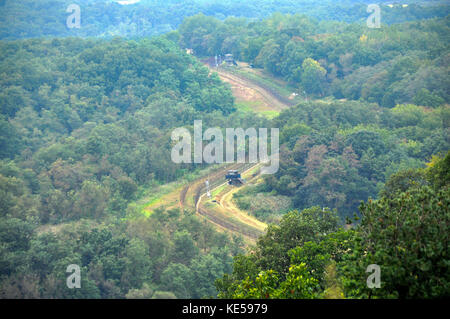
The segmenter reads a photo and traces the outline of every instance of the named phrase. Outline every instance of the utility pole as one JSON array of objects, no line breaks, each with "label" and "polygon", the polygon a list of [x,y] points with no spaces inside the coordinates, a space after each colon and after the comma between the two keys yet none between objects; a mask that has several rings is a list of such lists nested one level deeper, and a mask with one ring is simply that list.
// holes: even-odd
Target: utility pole
[{"label": "utility pole", "polygon": [[209,198],[211,198],[210,186],[209,185],[209,180],[206,180],[205,182],[207,193],[206,193]]}]

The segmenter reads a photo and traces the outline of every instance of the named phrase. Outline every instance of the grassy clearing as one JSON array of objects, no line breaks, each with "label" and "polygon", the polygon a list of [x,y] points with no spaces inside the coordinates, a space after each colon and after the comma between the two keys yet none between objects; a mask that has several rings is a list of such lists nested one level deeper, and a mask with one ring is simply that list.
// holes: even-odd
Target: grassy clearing
[{"label": "grassy clearing", "polygon": [[[280,79],[274,77],[263,70],[259,70],[253,69],[246,67],[223,67],[226,71],[232,74],[238,75],[243,78],[251,81],[264,87],[267,87],[278,94],[287,98],[294,92],[298,92],[298,88],[294,87],[286,82]],[[298,97],[294,101],[301,101]]]},{"label": "grassy clearing", "polygon": [[213,198],[223,192],[227,186],[227,184],[223,184],[225,185],[222,185],[214,189],[211,193],[211,195]]},{"label": "grassy clearing", "polygon": [[243,101],[239,101],[235,103],[235,106],[237,110],[243,113],[255,113],[255,108],[256,110],[259,106],[259,103],[255,102]]},{"label": "grassy clearing", "polygon": [[275,118],[276,117],[280,114],[280,111],[270,110],[268,111],[261,111],[261,114],[265,116],[266,118],[271,119]]},{"label": "grassy clearing", "polygon": [[253,114],[256,116],[263,116],[267,118],[268,119],[272,119],[276,117],[280,114],[280,110],[268,110],[267,107],[263,106],[259,103],[258,102],[240,101],[236,101],[235,106],[238,112],[244,113],[247,114]]},{"label": "grassy clearing", "polygon": [[261,166],[259,165],[257,165],[255,166],[244,173],[242,177],[244,178],[248,178],[252,176],[258,172],[261,168]]},{"label": "grassy clearing", "polygon": [[167,184],[154,187],[148,190],[146,195],[136,202],[131,203],[128,205],[127,212],[132,212],[132,214],[127,214],[126,220],[133,217],[138,217],[135,215],[143,215],[147,217],[151,216],[153,213],[153,208],[167,204],[169,195],[180,192],[185,182],[183,181],[178,181]]},{"label": "grassy clearing", "polygon": [[169,207],[174,205],[178,201],[180,193],[184,186],[206,176],[218,167],[218,165],[211,165],[204,169],[200,169],[187,174],[180,180],[165,184],[156,184],[142,190],[140,199],[128,205],[126,219],[137,217],[142,215],[147,217],[151,216],[156,208],[164,206]]},{"label": "grassy clearing", "polygon": [[276,110],[268,110],[262,107],[261,107],[260,103],[256,102],[244,101],[239,101],[235,103],[235,106],[238,112],[255,114],[256,116],[261,115],[269,119],[272,119],[276,117],[280,114],[280,111]]}]

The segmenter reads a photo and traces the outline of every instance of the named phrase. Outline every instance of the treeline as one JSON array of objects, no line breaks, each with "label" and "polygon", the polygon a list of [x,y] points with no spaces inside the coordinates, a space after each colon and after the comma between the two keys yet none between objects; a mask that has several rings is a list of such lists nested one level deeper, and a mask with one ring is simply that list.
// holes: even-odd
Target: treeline
[{"label": "treeline", "polygon": [[[38,1],[28,0],[1,0],[0,5],[0,39],[12,39],[36,37],[64,37],[71,36],[94,37],[110,37],[114,36],[135,37],[146,37],[160,34],[175,30],[185,18],[200,13],[223,20],[228,17],[243,17],[257,19],[268,17],[274,12],[289,13],[302,13],[320,20],[331,20],[351,22],[363,22],[368,18],[367,6],[372,1],[360,0],[321,1],[309,0],[294,1],[288,0],[275,1],[269,0],[251,0],[247,1],[229,0],[213,0],[209,1],[199,0],[188,1],[182,0],[169,0],[165,1],[143,0],[131,5],[121,5],[115,1],[107,0],[102,1],[86,0],[42,0]],[[396,5],[392,7],[381,5],[383,23],[389,24],[445,16],[449,13],[449,8],[444,1],[408,1],[409,6]],[[70,14],[65,11],[71,3],[79,5],[81,10],[81,29],[69,29],[66,25],[67,18]]]},{"label": "treeline", "polygon": [[229,18],[224,21],[203,15],[199,15],[186,19],[179,28],[180,44],[183,48],[192,48],[198,56],[211,56],[232,53],[236,59],[245,61],[256,67],[263,68],[271,74],[282,78],[299,88],[299,93],[308,97],[320,97],[331,96],[338,99],[363,100],[377,103],[382,106],[391,107],[401,103],[407,103],[435,107],[449,102],[450,98],[448,73],[449,69],[449,17],[405,23],[388,26],[384,25],[378,29],[371,29],[362,24],[348,24],[340,22],[319,21],[303,15],[290,15],[274,14],[269,18],[259,21],[252,21],[242,18]]},{"label": "treeline", "polygon": [[[450,276],[448,270],[449,257],[450,189],[450,152],[444,157],[434,157],[426,169],[402,171],[391,176],[378,200],[370,200],[360,206],[361,220],[357,226],[341,228],[338,224],[335,212],[314,207],[286,214],[278,225],[272,225],[249,254],[239,256],[234,259],[233,272],[216,281],[220,298],[330,298],[444,298],[450,295]],[[375,284],[375,280],[367,280],[374,270],[368,267],[375,264],[380,267],[380,285],[377,289],[369,287],[367,281]]]},{"label": "treeline", "polygon": [[[213,297],[217,294],[214,284],[215,279],[231,272],[232,256],[241,252],[242,241],[238,238],[231,239],[225,234],[220,234],[210,225],[201,221],[191,213],[173,210],[168,212],[158,211],[149,217],[143,217],[127,221],[111,220],[99,223],[91,219],[84,219],[76,223],[62,224],[48,228],[40,226],[37,220],[31,216],[24,218],[19,218],[9,215],[0,217],[0,298],[128,298],[132,299],[169,298],[192,298]],[[79,265],[81,272],[81,289],[67,289],[66,280],[70,274],[65,271],[70,264]]]}]

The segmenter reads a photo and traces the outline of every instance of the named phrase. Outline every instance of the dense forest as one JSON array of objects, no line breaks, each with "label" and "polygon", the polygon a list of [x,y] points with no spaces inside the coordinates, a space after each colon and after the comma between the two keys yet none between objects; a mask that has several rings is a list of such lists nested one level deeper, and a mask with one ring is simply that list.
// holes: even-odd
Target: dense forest
[{"label": "dense forest", "polygon": [[[111,1],[78,1],[86,10],[83,28],[69,31],[65,25],[67,1],[0,1],[0,10],[9,14],[0,16],[0,256],[0,298],[405,298],[430,298],[450,296],[448,264],[450,153],[449,7],[442,4],[383,7],[383,28],[367,29],[365,1],[326,1],[319,7],[311,1],[143,1],[126,7]],[[180,126],[192,130],[195,119],[202,119],[204,127],[275,127],[280,129],[280,169],[276,174],[264,176],[262,184],[244,189],[233,196],[237,206],[270,223],[266,233],[249,247],[241,237],[222,232],[189,209],[158,209],[148,216],[135,206],[138,200],[170,183],[195,176],[208,169],[207,164],[176,164],[171,161],[171,132]],[[229,54],[276,79],[283,80],[299,93],[301,101],[271,118],[237,108],[230,85],[201,63],[199,58]],[[252,209],[252,199],[271,196],[290,199],[280,216],[266,207]],[[70,264],[81,265],[83,275],[80,289],[66,289],[66,267]],[[381,289],[368,289],[366,266],[379,263],[384,277]],[[195,55],[186,54],[186,47],[194,50]]]},{"label": "dense forest", "polygon": [[[319,1],[313,0],[248,0],[244,1],[236,0],[193,0],[189,1],[179,0],[141,0],[133,4],[125,5],[119,3],[127,1],[99,0],[0,0],[0,9],[3,13],[0,17],[0,39],[11,39],[35,37],[60,37],[64,36],[103,37],[123,36],[130,37],[143,37],[152,36],[172,31],[178,28],[185,18],[200,13],[223,20],[228,17],[242,17],[256,19],[268,17],[274,12],[287,13],[300,13],[322,20],[335,20],[349,22],[365,22],[368,15],[366,6],[374,1],[366,0],[342,0],[338,1],[330,0]],[[380,4],[383,12],[383,23],[389,24],[436,17],[445,17],[450,13],[445,1],[437,1],[409,0],[401,2],[410,4],[406,7],[399,4],[388,6],[391,2]],[[80,5],[81,28],[68,28],[66,24],[67,19],[71,13],[65,10],[72,4]]]},{"label": "dense forest", "polygon": [[[275,191],[279,194],[288,196],[294,201],[294,208],[302,209],[317,205],[338,209],[340,216],[351,216],[356,212],[360,201],[376,197],[382,186],[389,176],[400,169],[421,167],[432,155],[450,149],[449,126],[450,116],[448,105],[450,95],[449,70],[449,18],[414,22],[373,30],[359,26],[316,21],[306,17],[277,14],[259,23],[230,18],[224,21],[201,15],[186,19],[180,27],[180,41],[183,47],[192,47],[199,55],[223,54],[230,51],[238,58],[263,68],[270,74],[284,78],[310,97],[323,98],[303,102],[283,112],[272,121],[274,127],[280,127],[281,167],[277,174],[267,177],[265,186],[254,189],[253,193]],[[249,203],[239,199],[241,206],[247,208]],[[271,212],[263,212],[259,215],[267,215]]]},{"label": "dense forest", "polygon": [[[434,157],[426,169],[410,169],[393,174],[384,187],[379,200],[369,200],[360,206],[362,218],[357,227],[343,228],[339,225],[336,213],[316,206],[300,211],[293,211],[283,216],[279,225],[272,225],[249,254],[236,257],[233,264],[233,272],[216,281],[220,298],[305,298],[425,298],[448,297],[450,293],[450,275],[448,271],[448,256],[450,212],[450,152],[443,158]],[[367,265],[379,264],[383,275],[383,283],[379,289],[371,289],[366,286]]]},{"label": "dense forest", "polygon": [[[170,132],[173,127],[192,125],[195,118],[202,118],[209,125],[225,126],[225,115],[233,111],[233,97],[228,87],[190,56],[179,50],[173,42],[163,38],[138,42],[117,39],[111,42],[78,39],[28,40],[1,44],[1,152],[1,259],[2,297],[70,297],[67,293],[77,293],[71,297],[93,297],[111,298],[143,293],[147,298],[164,291],[176,292],[177,297],[199,297],[215,294],[214,279],[231,269],[231,254],[239,251],[240,242],[218,233],[210,226],[202,223],[190,213],[182,214],[178,211],[160,212],[144,220],[127,209],[127,204],[139,194],[139,190],[171,181],[196,167],[177,167],[170,159]],[[67,262],[82,265],[90,274],[80,291],[66,291],[61,285]],[[259,120],[252,117],[235,114],[229,116],[238,123],[257,126]],[[179,281],[196,274],[192,280],[198,283],[180,291]],[[56,234],[48,231],[47,226],[56,225]]]},{"label": "dense forest", "polygon": [[232,53],[237,59],[248,62],[257,67],[263,68],[273,75],[278,76],[301,88],[299,92],[320,97],[331,96],[337,99],[363,100],[377,103],[382,106],[393,107],[398,104],[407,103],[435,107],[449,102],[450,97],[448,76],[449,68],[449,18],[436,19],[398,24],[377,29],[372,29],[354,24],[340,22],[320,21],[301,15],[287,15],[275,14],[269,18],[254,23],[244,19],[230,18],[224,21],[203,15],[194,16],[185,20],[179,30],[182,46],[193,49],[198,55],[212,56],[220,54]]}]

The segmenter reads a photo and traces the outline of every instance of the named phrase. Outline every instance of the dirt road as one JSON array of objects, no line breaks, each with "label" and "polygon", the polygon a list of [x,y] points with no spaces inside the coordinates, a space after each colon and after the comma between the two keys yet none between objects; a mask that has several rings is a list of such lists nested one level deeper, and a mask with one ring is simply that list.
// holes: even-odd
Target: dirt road
[{"label": "dirt road", "polygon": [[217,201],[207,196],[207,191],[205,183],[208,180],[212,194],[219,188],[224,192],[236,192],[238,188],[228,185],[224,177],[228,169],[239,170],[243,176],[256,169],[260,165],[249,163],[236,163],[224,166],[197,180],[184,186],[179,195],[179,204],[182,209],[193,209],[200,216],[215,226],[219,231],[224,231],[243,236],[247,243],[254,243],[257,238],[264,233],[266,225],[255,218],[236,208],[231,209],[231,198],[227,195],[223,200]]},{"label": "dirt road", "polygon": [[231,86],[233,94],[239,103],[240,99],[247,102],[254,102],[258,107],[254,110],[259,111],[280,111],[289,107],[289,105],[282,101],[280,97],[275,95],[274,93],[249,80],[227,72],[222,70],[214,69],[214,71],[218,73],[219,77],[225,82],[229,83]]},{"label": "dirt road", "polygon": [[[233,201],[233,196],[240,188],[233,186],[227,185],[225,178],[226,170],[237,169],[248,182],[258,179],[259,164],[241,163],[234,163],[228,165],[224,165],[204,176],[168,194],[159,202],[167,204],[171,207],[179,207],[183,210],[195,210],[196,214],[204,218],[219,230],[236,234],[242,235],[247,244],[253,244],[259,236],[265,233],[267,225],[246,212],[238,208]],[[286,99],[254,82],[223,70],[210,67],[211,71],[217,72],[220,78],[224,81],[230,83],[236,102],[248,102],[256,112],[273,111],[280,111],[292,105]],[[208,179],[211,193],[217,193],[210,198],[206,194],[207,190],[205,184]]]}]

